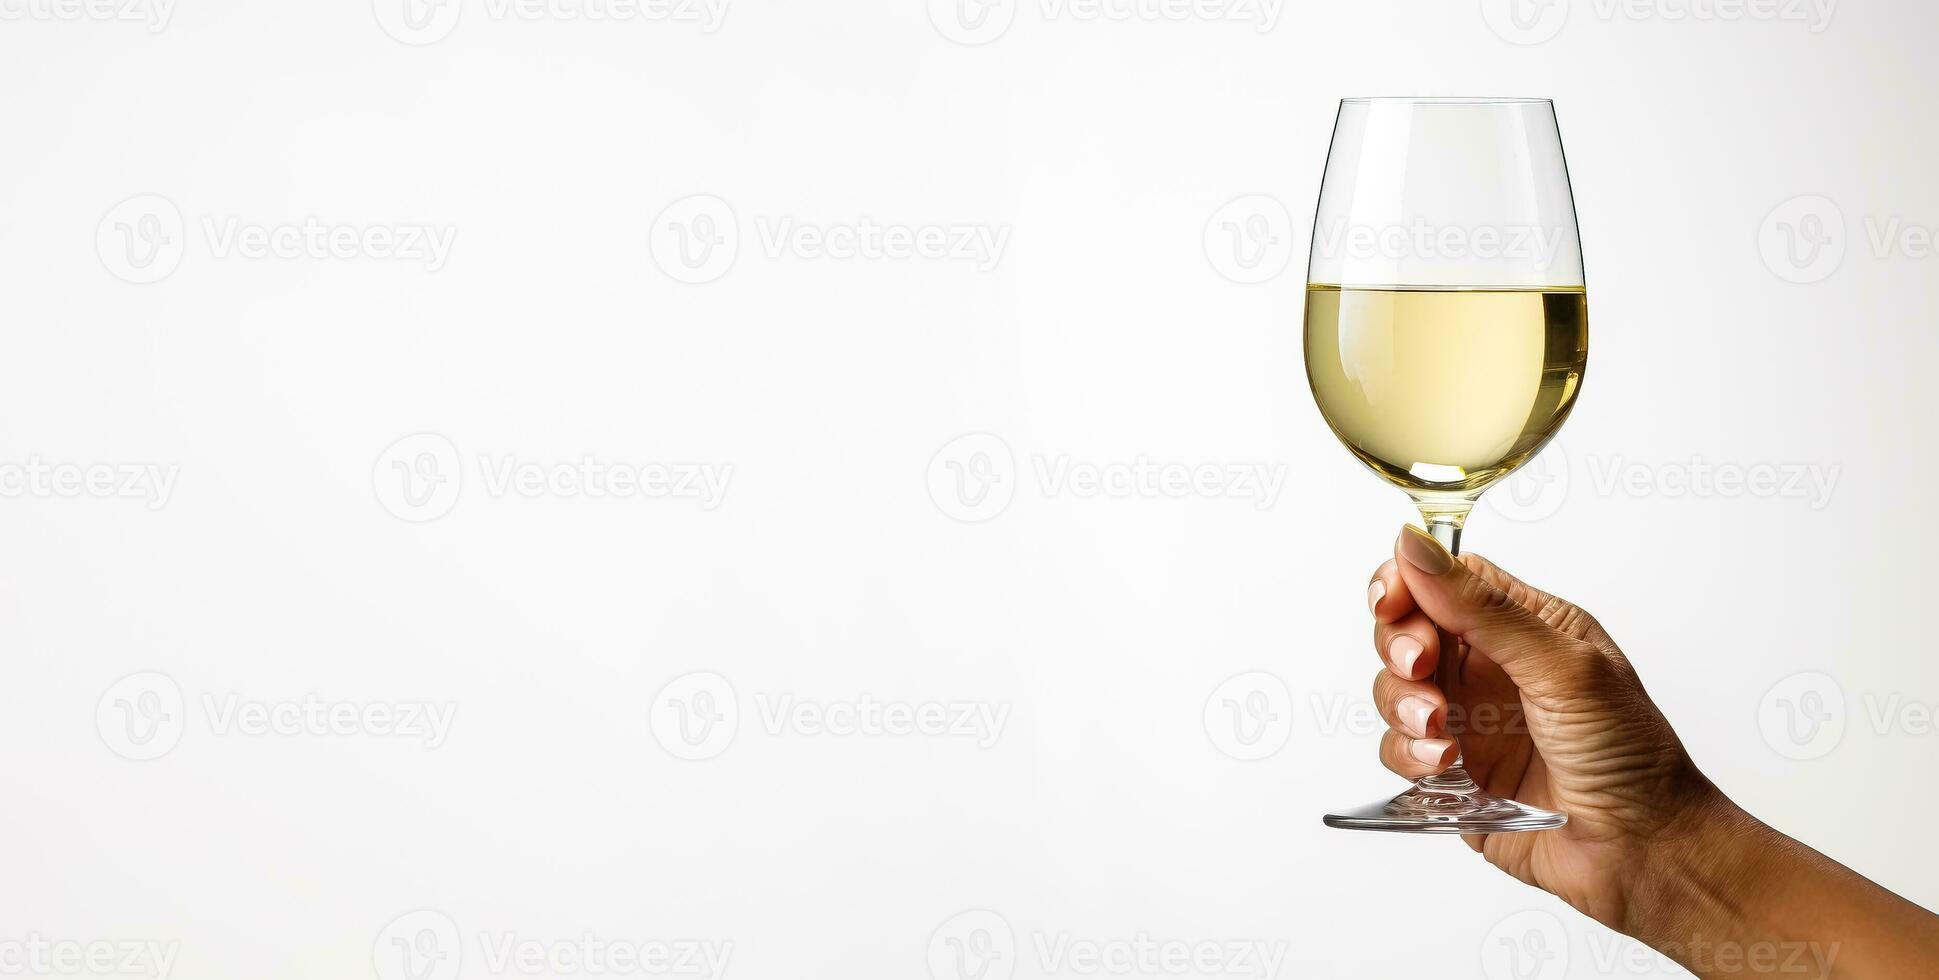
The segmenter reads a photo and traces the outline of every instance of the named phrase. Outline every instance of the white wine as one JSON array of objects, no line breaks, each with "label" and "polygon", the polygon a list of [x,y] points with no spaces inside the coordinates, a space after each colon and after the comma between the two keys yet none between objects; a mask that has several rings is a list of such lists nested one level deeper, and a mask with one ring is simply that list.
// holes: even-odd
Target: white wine
[{"label": "white wine", "polygon": [[1309,284],[1306,303],[1305,342],[1308,377],[1318,405],[1339,440],[1381,477],[1415,494],[1473,496],[1520,465],[1544,445],[1567,417],[1580,387],[1587,356],[1586,293],[1579,287],[1507,289],[1359,288]]}]

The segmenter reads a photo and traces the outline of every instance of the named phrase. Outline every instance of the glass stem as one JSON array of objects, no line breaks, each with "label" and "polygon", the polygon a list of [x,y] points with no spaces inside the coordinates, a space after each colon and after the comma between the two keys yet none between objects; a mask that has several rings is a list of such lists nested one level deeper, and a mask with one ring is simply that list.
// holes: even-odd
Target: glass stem
[{"label": "glass stem", "polygon": [[1426,528],[1431,536],[1453,555],[1459,555],[1462,530],[1462,521],[1445,514],[1424,516]]},{"label": "glass stem", "polygon": [[[1456,503],[1416,500],[1424,524],[1430,535],[1453,555],[1459,555],[1462,530],[1473,503],[1470,499]],[[1419,788],[1430,791],[1466,795],[1478,792],[1479,788],[1466,771],[1459,743],[1456,738],[1456,756],[1449,768],[1441,773],[1422,778],[1415,783]],[[1446,693],[1449,681],[1461,658],[1455,655],[1458,641],[1445,631],[1439,631],[1441,655],[1436,670],[1436,681]]]}]

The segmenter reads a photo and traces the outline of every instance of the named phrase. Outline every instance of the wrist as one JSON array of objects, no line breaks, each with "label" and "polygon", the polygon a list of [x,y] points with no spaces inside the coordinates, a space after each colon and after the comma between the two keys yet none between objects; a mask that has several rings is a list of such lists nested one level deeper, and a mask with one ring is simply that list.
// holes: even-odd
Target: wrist
[{"label": "wrist", "polygon": [[1631,885],[1622,931],[1675,958],[1675,950],[1757,932],[1761,904],[1780,889],[1785,864],[1771,859],[1781,837],[1727,798],[1709,782],[1697,776],[1702,785],[1646,845],[1647,850]]}]

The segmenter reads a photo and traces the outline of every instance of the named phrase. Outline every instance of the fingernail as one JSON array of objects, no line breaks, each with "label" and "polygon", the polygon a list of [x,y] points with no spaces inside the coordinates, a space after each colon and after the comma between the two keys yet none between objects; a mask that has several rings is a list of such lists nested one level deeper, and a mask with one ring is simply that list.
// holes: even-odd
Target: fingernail
[{"label": "fingernail", "polygon": [[1403,527],[1398,543],[1401,557],[1419,569],[1431,575],[1445,574],[1453,566],[1453,557],[1428,533],[1410,524]]},{"label": "fingernail", "polygon": [[1435,709],[1433,704],[1426,699],[1416,695],[1411,695],[1402,699],[1397,708],[1397,715],[1410,734],[1417,738],[1425,738],[1428,734],[1428,727]]},{"label": "fingernail", "polygon": [[1438,767],[1453,744],[1451,740],[1443,739],[1417,739],[1410,744],[1409,751],[1418,761],[1425,765]]},{"label": "fingernail", "polygon": [[1383,581],[1377,579],[1370,584],[1368,591],[1368,604],[1370,611],[1377,613],[1377,606],[1381,599],[1385,596],[1387,589]]},{"label": "fingernail", "polygon": [[1414,665],[1424,651],[1424,645],[1411,635],[1399,634],[1391,641],[1389,649],[1390,660],[1402,676],[1412,679]]}]

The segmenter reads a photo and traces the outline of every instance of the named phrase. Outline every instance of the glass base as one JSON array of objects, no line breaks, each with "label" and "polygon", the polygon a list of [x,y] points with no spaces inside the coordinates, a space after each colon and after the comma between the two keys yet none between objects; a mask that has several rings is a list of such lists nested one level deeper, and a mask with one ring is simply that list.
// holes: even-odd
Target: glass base
[{"label": "glass base", "polygon": [[1392,799],[1326,814],[1324,824],[1333,828],[1408,833],[1487,834],[1554,829],[1567,824],[1567,815],[1528,806],[1482,791],[1459,766],[1420,781],[1408,790]]}]

